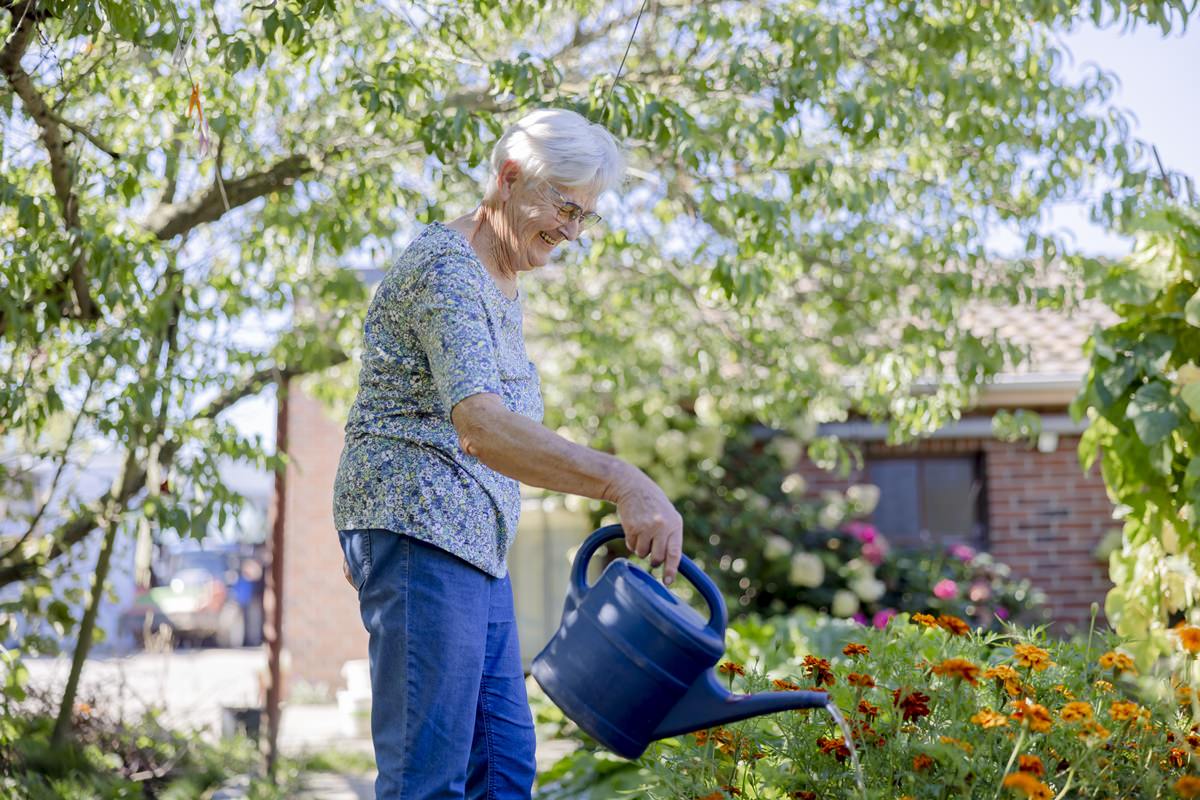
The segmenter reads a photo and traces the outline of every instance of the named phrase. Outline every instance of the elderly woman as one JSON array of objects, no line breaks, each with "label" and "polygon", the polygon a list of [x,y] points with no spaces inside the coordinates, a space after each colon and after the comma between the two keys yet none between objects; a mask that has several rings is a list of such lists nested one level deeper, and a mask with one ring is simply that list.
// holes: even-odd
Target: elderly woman
[{"label": "elderly woman", "polygon": [[567,110],[538,110],[513,125],[495,145],[485,197],[476,210],[446,225],[434,222],[411,243],[384,277],[367,312],[359,394],[349,416],[334,497],[335,518],[350,580],[359,594],[362,620],[368,632],[373,697],[372,729],[379,774],[375,790],[380,800],[443,798],[528,798],[533,784],[535,737],[524,684],[506,557],[516,532],[520,506],[519,483],[613,502],[620,516],[629,548],[674,578],[680,556],[681,518],[659,487],[641,471],[616,457],[571,443],[543,426],[538,374],[524,347],[518,276],[548,263],[557,247],[600,219],[593,209],[596,197],[621,181],[622,154],[608,131]]}]

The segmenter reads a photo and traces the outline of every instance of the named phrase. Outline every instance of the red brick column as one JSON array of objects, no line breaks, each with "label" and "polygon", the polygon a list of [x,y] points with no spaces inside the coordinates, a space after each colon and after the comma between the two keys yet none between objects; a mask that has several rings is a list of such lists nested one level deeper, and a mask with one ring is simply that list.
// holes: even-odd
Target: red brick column
[{"label": "red brick column", "polygon": [[356,594],[345,580],[342,571],[342,555],[332,516],[333,482],[343,442],[342,424],[331,420],[320,404],[294,386],[289,401],[290,463],[288,467],[283,600],[283,645],[291,660],[286,686],[293,689],[298,681],[327,684],[332,699],[333,691],[343,686],[340,670],[346,660],[367,658],[367,636],[360,619]]}]

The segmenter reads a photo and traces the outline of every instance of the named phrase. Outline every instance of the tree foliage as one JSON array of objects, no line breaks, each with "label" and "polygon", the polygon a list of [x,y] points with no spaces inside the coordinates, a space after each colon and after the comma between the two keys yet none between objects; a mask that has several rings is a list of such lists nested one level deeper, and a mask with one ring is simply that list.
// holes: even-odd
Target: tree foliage
[{"label": "tree foliage", "polygon": [[1106,602],[1106,614],[1119,632],[1135,641],[1143,664],[1170,649],[1169,627],[1200,607],[1200,358],[1200,207],[1164,199],[1148,202],[1131,227],[1140,242],[1129,262],[1111,265],[1093,280],[1098,295],[1120,314],[1119,322],[1095,334],[1090,341],[1091,363],[1085,385],[1072,407],[1073,415],[1091,422],[1078,447],[1082,467],[1087,471],[1098,459],[1106,485],[1123,521],[1122,546],[1110,555],[1110,575],[1114,583]]},{"label": "tree foliage", "polygon": [[[1192,10],[1183,0],[1081,4],[1066,0],[700,4],[668,0],[639,3],[500,1],[338,4],[325,0],[172,3],[165,0],[0,0],[0,119],[3,123],[0,178],[0,434],[9,453],[0,473],[6,495],[27,482],[30,464],[54,464],[52,484],[12,511],[0,551],[0,587],[33,580],[96,531],[147,520],[153,529],[200,533],[237,505],[216,471],[224,457],[272,462],[260,442],[240,437],[225,413],[236,403],[290,377],[320,373],[313,389],[330,396],[351,385],[366,293],[352,266],[383,267],[423,222],[468,210],[478,201],[486,154],[505,124],[535,105],[572,107],[610,128],[631,149],[632,178],[603,210],[611,223],[528,294],[529,330],[546,382],[548,421],[577,438],[611,448],[617,429],[694,407],[716,421],[747,416],[811,437],[815,424],[857,412],[893,422],[895,438],[926,432],[956,417],[976,386],[1021,354],[998,338],[961,329],[958,312],[972,296],[1060,307],[1074,298],[1042,281],[1051,262],[1074,272],[1092,264],[1041,223],[1046,205],[1107,187],[1101,219],[1127,217],[1141,176],[1125,118],[1107,107],[1115,81],[1099,71],[1071,78],[1053,32],[1085,20],[1170,26]],[[120,453],[120,474],[98,498],[71,486],[69,476],[98,449]],[[988,234],[1000,228],[1021,237],[1020,254],[1000,263],[988,249]],[[824,464],[847,463],[838,443],[817,440],[809,451]],[[612,80],[636,23],[638,31],[619,83]]]}]

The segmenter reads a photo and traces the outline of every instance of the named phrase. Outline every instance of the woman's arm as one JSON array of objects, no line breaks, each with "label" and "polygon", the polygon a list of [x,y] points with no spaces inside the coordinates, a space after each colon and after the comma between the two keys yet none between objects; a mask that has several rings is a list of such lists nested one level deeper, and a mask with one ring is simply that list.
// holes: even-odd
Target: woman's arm
[{"label": "woman's arm", "polygon": [[617,457],[570,442],[544,426],[506,408],[498,394],[480,393],[466,398],[453,407],[451,417],[463,450],[494,470],[529,485],[609,501],[616,505],[626,536],[627,546],[641,557],[650,557],[652,566],[664,565],[664,582],[671,583],[676,573],[681,553],[682,519],[660,488],[640,470]]}]

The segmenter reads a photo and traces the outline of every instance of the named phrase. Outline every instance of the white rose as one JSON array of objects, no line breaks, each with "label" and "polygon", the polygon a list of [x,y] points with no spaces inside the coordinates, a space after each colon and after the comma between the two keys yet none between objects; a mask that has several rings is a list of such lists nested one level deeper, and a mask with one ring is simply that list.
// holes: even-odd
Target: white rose
[{"label": "white rose", "polygon": [[844,618],[852,616],[860,607],[859,599],[853,592],[843,589],[835,591],[831,606],[831,612],[834,616]]},{"label": "white rose", "polygon": [[850,583],[851,590],[860,598],[866,602],[873,602],[882,597],[886,590],[886,586],[880,581],[873,576],[868,575],[864,575]]},{"label": "white rose", "polygon": [[773,533],[767,536],[764,548],[764,555],[769,560],[774,560],[790,555],[793,549],[793,544],[786,538]]},{"label": "white rose", "polygon": [[825,570],[823,562],[814,554],[803,552],[797,552],[791,557],[790,581],[796,585],[811,588],[819,587],[823,583],[825,576]]}]

